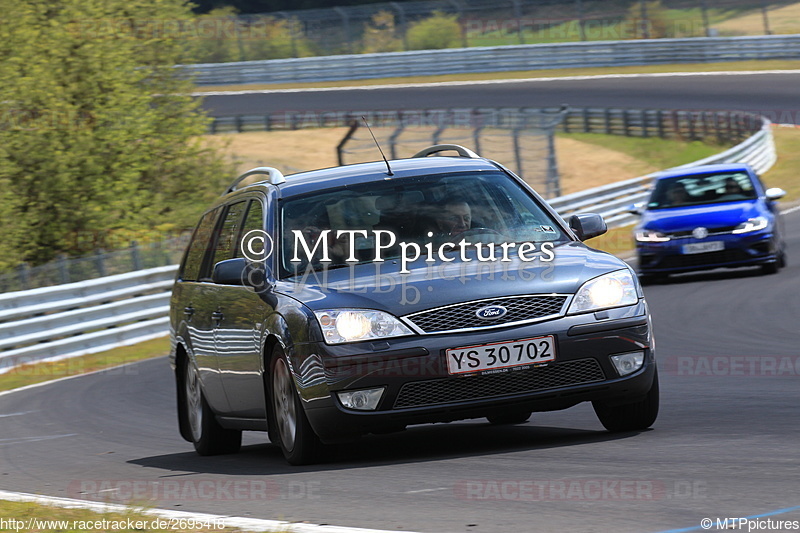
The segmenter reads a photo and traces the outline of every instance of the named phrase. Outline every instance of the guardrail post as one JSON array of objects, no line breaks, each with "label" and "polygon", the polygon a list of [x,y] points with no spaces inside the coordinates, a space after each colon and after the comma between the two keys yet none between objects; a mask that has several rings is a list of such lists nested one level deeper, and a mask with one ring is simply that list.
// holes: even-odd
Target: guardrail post
[{"label": "guardrail post", "polygon": [[656,114],[657,126],[658,131],[658,135],[661,139],[666,137],[664,125],[664,121],[663,110],[659,109]]},{"label": "guardrail post", "polygon": [[622,112],[623,126],[623,130],[624,136],[628,137],[630,136],[629,125],[629,112],[627,109],[623,109]]},{"label": "guardrail post", "polygon": [[69,283],[70,279],[68,267],[67,262],[67,258],[66,254],[59,254],[57,261],[57,266],[59,273],[61,284]]},{"label": "guardrail post", "polygon": [[548,150],[547,181],[547,190],[548,198],[552,198],[561,196],[561,190],[556,155],[554,130],[551,128],[547,130]]},{"label": "guardrail post", "polygon": [[642,130],[642,135],[645,139],[649,137],[648,126],[647,111],[643,108],[640,113],[641,126]]},{"label": "guardrail post", "polygon": [[604,112],[604,133],[608,135],[612,134],[611,128],[611,124],[610,109],[605,107]]},{"label": "guardrail post", "polygon": [[237,133],[241,133],[243,128],[242,123],[243,125],[243,120],[241,115],[237,115],[235,118],[235,128]]},{"label": "guardrail post", "polygon": [[99,277],[103,277],[107,275],[104,260],[105,253],[103,249],[97,249],[95,253],[95,263]]},{"label": "guardrail post", "polygon": [[271,116],[272,115],[268,114],[264,116],[264,128],[266,132],[271,131]]},{"label": "guardrail post", "polygon": [[24,262],[19,265],[18,270],[18,274],[20,282],[22,289],[26,289],[30,288],[30,267],[27,262]]},{"label": "guardrail post", "polygon": [[[588,108],[583,108],[581,111],[582,114],[583,130],[584,133],[590,133],[591,128],[590,125],[590,121],[589,112]],[[569,115],[568,113],[566,118],[565,116],[565,122]]]},{"label": "guardrail post", "polygon": [[131,256],[134,270],[142,270],[142,263],[137,241],[131,241]]},{"label": "guardrail post", "polygon": [[763,22],[764,26],[764,35],[771,35],[772,33],[769,26],[768,10],[768,6],[766,0],[761,0]]}]

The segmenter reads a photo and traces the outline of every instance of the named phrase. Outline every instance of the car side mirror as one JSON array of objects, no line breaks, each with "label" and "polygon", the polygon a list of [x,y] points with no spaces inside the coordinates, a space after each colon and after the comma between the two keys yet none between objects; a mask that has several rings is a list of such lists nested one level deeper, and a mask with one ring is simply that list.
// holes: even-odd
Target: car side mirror
[{"label": "car side mirror", "polygon": [[578,214],[574,215],[569,218],[569,226],[580,240],[583,241],[599,236],[607,232],[607,225],[600,214],[590,213],[586,214]]},{"label": "car side mirror", "polygon": [[236,285],[253,287],[260,290],[266,288],[268,284],[266,273],[263,264],[251,262],[244,258],[234,258],[216,263],[213,268],[212,275],[212,281],[217,284],[226,285]]},{"label": "car side mirror", "polygon": [[628,206],[627,211],[628,213],[636,215],[641,215],[643,211],[644,206],[644,202],[637,202]]},{"label": "car side mirror", "polygon": [[765,191],[766,198],[770,201],[774,201],[780,199],[786,195],[786,191],[780,188],[770,188]]}]

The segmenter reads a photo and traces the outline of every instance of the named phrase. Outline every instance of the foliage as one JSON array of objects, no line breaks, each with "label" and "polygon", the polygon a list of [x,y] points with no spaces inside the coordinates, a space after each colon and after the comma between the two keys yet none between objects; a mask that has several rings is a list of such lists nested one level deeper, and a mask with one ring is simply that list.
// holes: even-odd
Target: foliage
[{"label": "foliage", "polygon": [[[652,38],[665,38],[673,36],[673,25],[668,14],[667,10],[662,4],[661,0],[643,2],[645,8],[643,12],[641,2],[635,2],[630,6],[626,20],[628,26],[630,31],[630,37],[634,39],[639,39],[647,37]],[[647,15],[645,21],[643,15]]]},{"label": "foliage", "polygon": [[207,121],[198,111],[199,102],[190,96],[192,81],[178,78],[171,66],[184,59],[183,50],[170,29],[184,23],[193,15],[179,0],[0,0],[0,110],[0,219],[5,237],[0,241],[0,269],[25,261],[34,264],[44,263],[60,253],[84,254],[85,235],[105,235],[119,230],[142,231],[166,221],[183,227],[193,224],[198,210],[221,188],[220,180],[227,172],[219,157],[192,139],[205,132]]},{"label": "foliage", "polygon": [[455,48],[462,46],[462,32],[456,15],[448,15],[442,12],[434,12],[432,16],[410,25],[407,33],[408,49],[414,50]]},{"label": "foliage", "polygon": [[388,11],[380,11],[371,17],[370,21],[365,27],[363,39],[365,53],[386,52],[398,51],[402,49],[402,41],[396,37],[396,29],[394,15]]}]

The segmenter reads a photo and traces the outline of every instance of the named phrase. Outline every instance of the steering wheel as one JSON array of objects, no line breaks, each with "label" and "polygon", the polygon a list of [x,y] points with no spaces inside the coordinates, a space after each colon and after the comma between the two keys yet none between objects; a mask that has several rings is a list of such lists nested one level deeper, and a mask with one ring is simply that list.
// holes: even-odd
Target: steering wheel
[{"label": "steering wheel", "polygon": [[[492,228],[484,227],[475,227],[463,231],[453,235],[453,236],[459,240],[476,235],[487,236],[490,238],[485,241],[483,240],[479,240],[475,242],[483,243],[494,242],[494,243],[503,242],[508,239],[504,234]],[[493,237],[500,237],[500,239],[492,238]]]}]

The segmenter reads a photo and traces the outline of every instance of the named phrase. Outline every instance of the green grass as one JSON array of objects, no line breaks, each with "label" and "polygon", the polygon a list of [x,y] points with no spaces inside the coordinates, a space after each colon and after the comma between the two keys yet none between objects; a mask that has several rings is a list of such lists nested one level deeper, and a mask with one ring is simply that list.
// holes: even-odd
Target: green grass
[{"label": "green grass", "polygon": [[162,337],[133,345],[126,346],[103,352],[53,362],[29,364],[14,368],[7,372],[0,375],[0,391],[4,391],[61,378],[115,367],[128,363],[166,355],[169,350],[169,337]]},{"label": "green grass", "polygon": [[[21,531],[28,531],[40,533],[84,533],[88,531],[111,531],[145,533],[156,532],[185,533],[207,533],[216,532],[235,533],[243,530],[235,528],[217,528],[213,526],[222,524],[207,524],[212,527],[206,527],[202,524],[183,523],[177,522],[170,524],[167,519],[134,510],[122,513],[115,512],[99,513],[82,509],[70,509],[26,502],[0,501],[0,517],[6,521],[12,520],[25,522],[25,526],[16,530]],[[66,524],[42,523],[46,521],[66,521]],[[33,527],[27,528],[29,519],[35,519],[38,523],[30,523]],[[15,531],[15,528],[5,528],[0,531]],[[187,527],[196,525],[200,527]],[[132,528],[126,527],[132,524]]]},{"label": "green grass", "polygon": [[714,155],[730,147],[695,141],[690,142],[656,138],[629,137],[591,133],[558,133],[557,135],[600,146],[623,153],[646,162],[660,169],[664,169],[699,160]]}]

